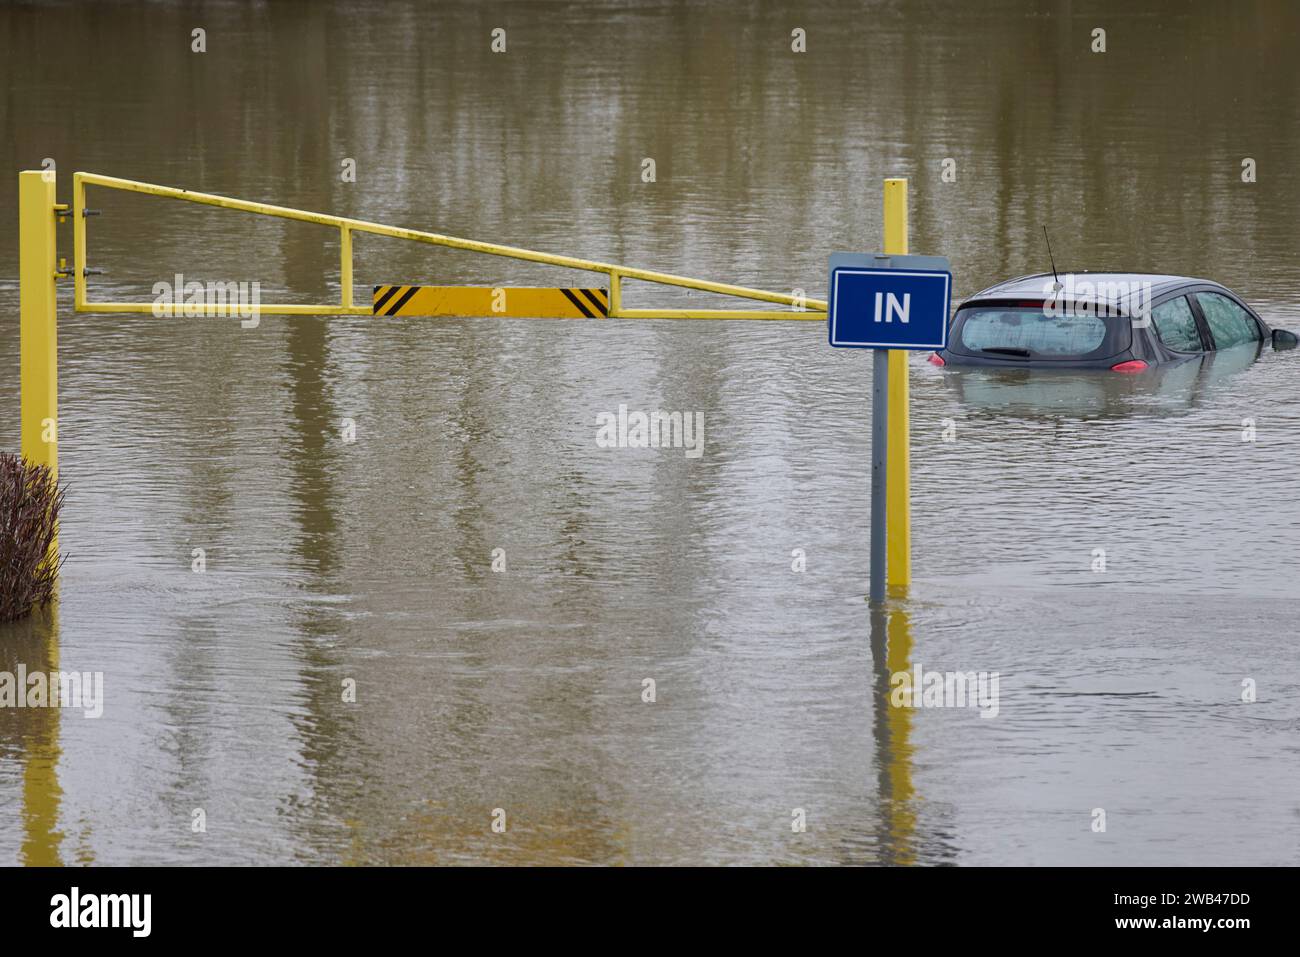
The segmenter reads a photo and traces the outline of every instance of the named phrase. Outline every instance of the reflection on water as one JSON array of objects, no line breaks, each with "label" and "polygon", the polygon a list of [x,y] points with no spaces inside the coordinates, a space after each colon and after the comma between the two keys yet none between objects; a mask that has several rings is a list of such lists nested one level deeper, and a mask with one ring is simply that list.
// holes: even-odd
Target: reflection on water
[{"label": "reflection on water", "polygon": [[1042,370],[992,369],[950,369],[944,383],[953,389],[960,404],[969,411],[1036,419],[1070,418],[1091,419],[1180,413],[1200,407],[1213,390],[1250,366],[1272,346],[1257,341],[1175,363],[1158,365],[1139,374]]},{"label": "reflection on water", "polygon": [[908,709],[891,706],[891,675],[911,670],[912,635],[907,611],[898,607],[889,614],[882,608],[873,608],[871,614],[871,645],[874,675],[873,692],[874,731],[877,757],[882,825],[882,864],[915,864],[916,807],[919,802],[912,783],[910,734],[911,713]]},{"label": "reflection on water", "polygon": [[[60,715],[58,709],[46,708],[6,709],[6,721],[0,728],[0,756],[4,756],[4,780],[12,774],[21,776],[20,805],[21,828],[13,831],[15,839],[22,835],[17,847],[19,862],[34,866],[49,866],[65,863],[60,851],[64,836],[59,829],[62,792],[58,778]],[[19,623],[5,626],[4,640],[0,645],[0,672],[17,679],[21,666],[28,674],[57,672],[59,665],[58,640],[58,607],[56,602]]]},{"label": "reflection on water", "polygon": [[[73,314],[61,311],[61,474],[71,485],[61,541],[70,553],[57,618],[0,627],[0,661],[105,672],[106,713],[0,710],[0,863],[1294,863],[1300,774],[1293,757],[1300,673],[1293,647],[1300,524],[1300,364],[1296,353],[1228,353],[1134,376],[1022,376],[912,365],[914,587],[880,612],[867,608],[869,360],[829,349],[816,324],[265,319],[255,331],[233,322]],[[495,14],[476,4],[283,4],[201,7],[210,52],[189,53],[190,5],[129,5],[92,19],[62,5],[0,9],[1,150],[11,171],[57,160],[63,200],[77,168],[817,296],[828,250],[877,246],[881,178],[910,177],[913,250],[951,257],[958,296],[1046,265],[1041,226],[1049,224],[1060,269],[1148,269],[1216,278],[1242,294],[1272,325],[1300,327],[1296,248],[1298,11],[1268,2],[1145,13],[1117,1],[1091,5],[802,5],[796,15],[767,5],[529,4],[510,9],[508,54],[488,50]],[[144,296],[158,279],[261,280],[264,298],[320,301],[338,294],[337,236],[329,231],[92,190],[94,293],[111,299]],[[590,277],[360,236],[356,281],[574,285]],[[1001,713],[888,707],[888,675],[920,661],[927,669],[1001,672]],[[596,417],[620,406],[705,413],[706,454],[597,447]],[[0,322],[10,415],[0,417],[0,445],[17,446],[17,331]],[[17,315],[15,234],[0,230],[0,312]],[[1093,21],[1108,25],[1110,53],[1088,52]],[[681,303],[632,287],[628,305]],[[1093,807],[1107,807],[1111,834],[1090,832]],[[14,209],[15,179],[0,177],[0,209]],[[807,30],[808,54],[788,52],[792,27]],[[1259,679],[1260,701],[1240,702],[1242,678]],[[1244,155],[1258,161],[1258,183],[1239,180]],[[643,158],[657,160],[657,182],[640,181]],[[357,160],[356,184],[338,177],[344,158]]]}]

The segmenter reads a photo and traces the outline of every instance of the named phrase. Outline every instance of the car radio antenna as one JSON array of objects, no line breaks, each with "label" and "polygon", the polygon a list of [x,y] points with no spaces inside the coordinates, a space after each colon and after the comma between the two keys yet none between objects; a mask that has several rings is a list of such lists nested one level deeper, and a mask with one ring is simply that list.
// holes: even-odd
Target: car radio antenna
[{"label": "car radio antenna", "polygon": [[1050,239],[1044,224],[1042,227],[1046,243],[1055,283],[1055,289],[1058,290],[1062,288],[1059,279],[1055,265],[1050,243]]}]

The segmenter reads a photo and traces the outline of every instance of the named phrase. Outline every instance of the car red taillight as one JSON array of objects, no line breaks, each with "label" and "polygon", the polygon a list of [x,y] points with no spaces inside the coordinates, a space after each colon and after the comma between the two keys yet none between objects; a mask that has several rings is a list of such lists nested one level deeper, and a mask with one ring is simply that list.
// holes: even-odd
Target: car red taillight
[{"label": "car red taillight", "polygon": [[928,362],[934,365],[942,367],[946,364],[944,359],[937,353],[933,353],[928,358]]},{"label": "car red taillight", "polygon": [[1149,367],[1145,361],[1140,359],[1122,362],[1111,367],[1111,371],[1123,373],[1137,373],[1145,370]]}]

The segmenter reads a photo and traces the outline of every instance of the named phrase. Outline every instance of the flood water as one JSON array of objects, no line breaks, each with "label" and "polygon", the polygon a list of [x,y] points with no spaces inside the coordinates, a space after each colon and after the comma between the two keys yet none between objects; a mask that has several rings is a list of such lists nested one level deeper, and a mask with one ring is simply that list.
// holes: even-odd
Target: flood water
[{"label": "flood water", "polygon": [[[868,609],[870,356],[828,347],[823,323],[263,318],[255,330],[227,320],[73,313],[68,289],[60,294],[60,468],[70,489],[60,539],[69,556],[56,609],[0,630],[0,667],[104,672],[104,712],[0,709],[0,863],[388,863],[1296,864],[1300,858],[1300,353],[1230,354],[1144,376],[996,376],[911,364],[914,586],[881,614]],[[1050,229],[1058,267],[1202,274],[1232,286],[1271,323],[1300,330],[1300,8],[1288,3],[960,3],[747,5],[686,3],[21,5],[0,10],[0,209],[1,448],[19,447],[16,175],[54,159],[62,202],[83,170],[787,292],[824,296],[827,253],[880,248],[882,178],[910,178],[912,251],[951,258],[957,299],[1002,278],[1048,269],[1041,227]],[[330,302],[339,291],[337,231],[91,188],[90,257],[95,299],[146,299],[159,279],[258,280],[264,301]],[[599,277],[359,235],[357,284],[601,285]],[[889,674],[915,667],[1000,673],[1000,710],[890,708]],[[597,418],[620,408],[703,413],[705,450],[600,448]],[[689,305],[705,298],[635,285],[626,306]],[[493,28],[507,29],[507,52],[490,52]],[[207,53],[190,52],[193,28],[206,29]],[[1095,27],[1107,30],[1107,53],[1090,52]]]}]

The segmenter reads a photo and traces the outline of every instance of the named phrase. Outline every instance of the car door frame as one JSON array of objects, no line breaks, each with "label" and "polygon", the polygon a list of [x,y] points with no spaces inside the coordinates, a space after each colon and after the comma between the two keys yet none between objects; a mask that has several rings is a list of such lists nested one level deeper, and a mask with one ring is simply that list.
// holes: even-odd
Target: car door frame
[{"label": "car door frame", "polygon": [[1162,338],[1153,318],[1150,323],[1151,337],[1167,355],[1179,360],[1202,357],[1214,351],[1208,327],[1191,292],[1199,288],[1199,284],[1179,286],[1161,293],[1151,307],[1151,311],[1180,297],[1186,298],[1201,342],[1201,350],[1193,352],[1185,352],[1174,349]]}]

